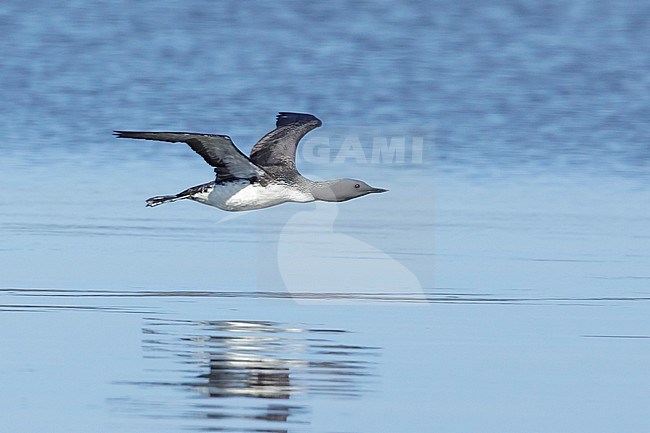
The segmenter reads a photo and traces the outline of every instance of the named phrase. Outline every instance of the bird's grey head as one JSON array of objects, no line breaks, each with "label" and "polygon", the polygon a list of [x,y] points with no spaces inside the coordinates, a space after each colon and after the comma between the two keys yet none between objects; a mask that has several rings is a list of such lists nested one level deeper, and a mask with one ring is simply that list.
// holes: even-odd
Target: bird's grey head
[{"label": "bird's grey head", "polygon": [[313,195],[316,200],[332,202],[340,202],[345,201],[373,193],[387,192],[387,189],[375,188],[362,181],[353,179],[338,179],[329,181],[315,182],[311,190]]}]

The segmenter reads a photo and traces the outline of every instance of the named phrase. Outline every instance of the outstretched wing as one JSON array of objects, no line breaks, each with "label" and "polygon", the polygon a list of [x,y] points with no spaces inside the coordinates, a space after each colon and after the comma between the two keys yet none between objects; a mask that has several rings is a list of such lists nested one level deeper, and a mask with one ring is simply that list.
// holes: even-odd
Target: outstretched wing
[{"label": "outstretched wing", "polygon": [[295,158],[297,146],[302,137],[312,130],[322,125],[322,121],[310,114],[280,112],[277,117],[276,125],[276,129],[270,132],[260,139],[252,149],[250,159],[254,163],[262,167],[279,166],[295,170]]},{"label": "outstretched wing", "polygon": [[123,131],[113,131],[118,138],[129,138],[162,141],[167,142],[185,142],[210,165],[215,168],[215,172],[220,180],[235,178],[258,178],[264,174],[264,170],[257,166],[235,146],[230,137],[223,135],[186,133],[182,132],[145,132]]}]

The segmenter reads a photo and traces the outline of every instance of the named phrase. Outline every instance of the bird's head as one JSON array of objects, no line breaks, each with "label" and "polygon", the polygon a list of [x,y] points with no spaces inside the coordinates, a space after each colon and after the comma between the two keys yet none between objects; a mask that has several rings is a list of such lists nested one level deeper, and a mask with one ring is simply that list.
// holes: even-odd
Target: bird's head
[{"label": "bird's head", "polygon": [[369,194],[386,192],[387,189],[375,188],[360,180],[350,179],[345,178],[330,181],[318,182],[312,192],[316,200],[335,202],[342,202]]}]

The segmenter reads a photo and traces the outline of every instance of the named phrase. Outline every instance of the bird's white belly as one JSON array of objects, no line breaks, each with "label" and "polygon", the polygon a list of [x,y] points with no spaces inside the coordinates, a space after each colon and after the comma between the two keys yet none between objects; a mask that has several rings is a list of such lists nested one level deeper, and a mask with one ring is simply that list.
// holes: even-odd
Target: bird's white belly
[{"label": "bird's white belly", "polygon": [[283,184],[270,184],[266,186],[262,186],[259,184],[251,184],[247,181],[240,182],[227,182],[215,185],[213,189],[203,197],[196,197],[197,200],[220,209],[228,211],[241,211],[259,209],[268,207],[287,202],[307,202],[314,201],[313,195],[307,192],[303,192]]}]

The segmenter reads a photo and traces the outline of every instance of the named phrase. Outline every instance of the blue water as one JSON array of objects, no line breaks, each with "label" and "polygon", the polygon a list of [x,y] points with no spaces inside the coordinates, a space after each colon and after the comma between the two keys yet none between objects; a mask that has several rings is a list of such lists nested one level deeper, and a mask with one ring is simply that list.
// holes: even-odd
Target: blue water
[{"label": "blue water", "polygon": [[[650,336],[650,201],[648,197],[650,86],[650,55],[644,43],[650,38],[650,6],[635,1],[569,2],[327,2],[265,2],[153,1],[3,2],[0,6],[0,115],[3,137],[0,143],[0,432],[109,432],[186,431],[287,432],[648,431]],[[211,180],[212,169],[184,145],[114,139],[112,129],[201,131],[228,134],[245,153],[271,127],[277,110],[313,112],[324,124],[304,139],[297,156],[300,172],[312,178],[355,177],[391,192],[342,203],[288,204],[256,212],[230,214],[188,201],[145,209],[144,200]]]}]

